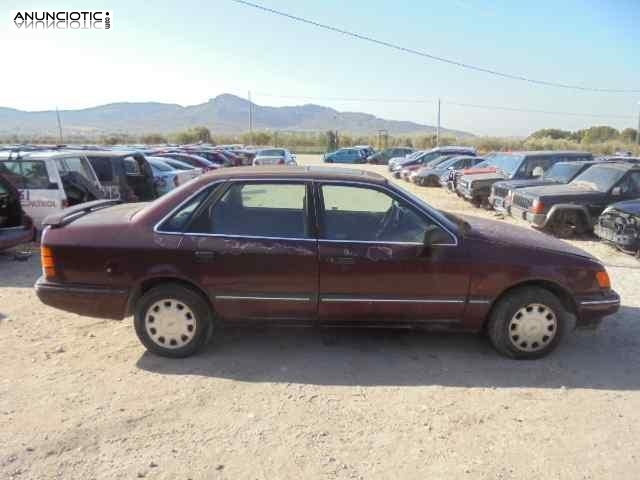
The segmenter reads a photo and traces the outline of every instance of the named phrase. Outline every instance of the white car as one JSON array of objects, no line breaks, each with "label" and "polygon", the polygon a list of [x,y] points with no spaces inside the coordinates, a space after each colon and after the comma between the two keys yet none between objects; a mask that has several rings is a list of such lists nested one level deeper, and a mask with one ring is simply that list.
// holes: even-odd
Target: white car
[{"label": "white car", "polygon": [[270,149],[264,149],[259,151],[253,161],[253,166],[260,165],[297,165],[296,158],[289,150],[280,148],[274,148]]},{"label": "white car", "polygon": [[36,228],[40,228],[45,217],[58,212],[69,206],[102,198],[103,196],[101,185],[90,163],[82,152],[48,150],[46,151],[18,152],[0,152],[0,170],[16,187],[20,192],[22,208],[33,220]]}]

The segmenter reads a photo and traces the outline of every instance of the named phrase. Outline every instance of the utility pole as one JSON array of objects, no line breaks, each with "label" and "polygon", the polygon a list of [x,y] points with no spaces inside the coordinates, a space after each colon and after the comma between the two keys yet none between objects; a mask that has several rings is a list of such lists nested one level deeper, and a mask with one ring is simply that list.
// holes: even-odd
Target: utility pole
[{"label": "utility pole", "polygon": [[249,108],[249,124],[250,138],[250,142],[253,146],[253,106],[251,98],[251,93],[249,90],[248,94]]},{"label": "utility pole", "polygon": [[441,118],[441,101],[439,97],[437,105],[437,119],[436,140],[436,146],[438,147],[440,143],[440,138]]},{"label": "utility pole", "polygon": [[56,108],[56,113],[58,129],[59,137],[59,144],[62,145],[64,144],[63,139],[62,128],[60,116],[59,111],[57,106]]}]

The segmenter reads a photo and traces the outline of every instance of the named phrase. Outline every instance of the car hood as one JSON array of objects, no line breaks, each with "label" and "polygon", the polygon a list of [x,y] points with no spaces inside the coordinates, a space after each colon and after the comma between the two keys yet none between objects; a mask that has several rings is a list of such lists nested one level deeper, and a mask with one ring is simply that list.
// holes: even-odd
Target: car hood
[{"label": "car hood", "polygon": [[478,239],[506,247],[517,247],[549,252],[556,254],[576,256],[590,259],[598,263],[596,258],[583,250],[563,241],[532,229],[524,228],[508,223],[492,220],[483,219],[476,217],[460,215],[466,221],[467,221],[471,228],[468,237]]},{"label": "car hood", "polygon": [[494,167],[485,167],[481,168],[470,168],[458,171],[463,175],[473,175],[487,173],[492,173],[497,171],[498,170]]},{"label": "car hood", "polygon": [[636,216],[640,216],[640,199],[635,199],[637,200],[632,200],[620,202],[611,205],[608,209],[612,209],[632,215]]},{"label": "car hood", "polygon": [[582,184],[575,184],[571,183],[569,184],[552,185],[544,186],[539,186],[523,189],[522,194],[531,197],[552,197],[556,196],[561,197],[576,197],[588,195],[605,195],[605,193],[594,189]]},{"label": "car hood", "polygon": [[512,189],[528,188],[531,187],[540,186],[555,185],[561,183],[557,181],[537,179],[532,179],[526,180],[517,180],[503,181],[495,185],[503,188]]},{"label": "car hood", "polygon": [[479,181],[488,180],[492,180],[499,181],[497,180],[502,180],[506,177],[503,174],[496,171],[488,173],[482,173],[472,174],[473,178],[472,179],[474,182]]}]

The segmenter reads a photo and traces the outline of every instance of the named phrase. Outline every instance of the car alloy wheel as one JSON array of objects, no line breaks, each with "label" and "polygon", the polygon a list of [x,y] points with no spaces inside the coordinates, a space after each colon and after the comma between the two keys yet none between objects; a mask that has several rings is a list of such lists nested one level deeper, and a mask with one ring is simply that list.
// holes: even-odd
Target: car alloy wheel
[{"label": "car alloy wheel", "polygon": [[195,336],[197,323],[197,319],[192,311],[185,303],[173,298],[167,298],[153,303],[146,312],[144,319],[146,331],[150,339],[159,346],[171,349],[175,349],[183,347],[191,342]]},{"label": "car alloy wheel", "polygon": [[543,304],[537,303],[533,303],[520,308],[513,316],[508,324],[509,336],[512,345],[517,349],[524,352],[536,352],[542,350],[552,341],[556,334],[558,325],[557,317],[551,308]]}]

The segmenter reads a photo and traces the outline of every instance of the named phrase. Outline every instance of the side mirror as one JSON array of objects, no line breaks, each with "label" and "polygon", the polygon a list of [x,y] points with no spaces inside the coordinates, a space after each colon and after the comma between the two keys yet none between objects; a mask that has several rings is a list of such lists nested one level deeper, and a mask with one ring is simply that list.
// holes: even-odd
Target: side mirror
[{"label": "side mirror", "polygon": [[617,186],[619,187],[614,187],[611,192],[612,195],[615,196],[620,196],[622,192],[622,191],[621,187]]}]

